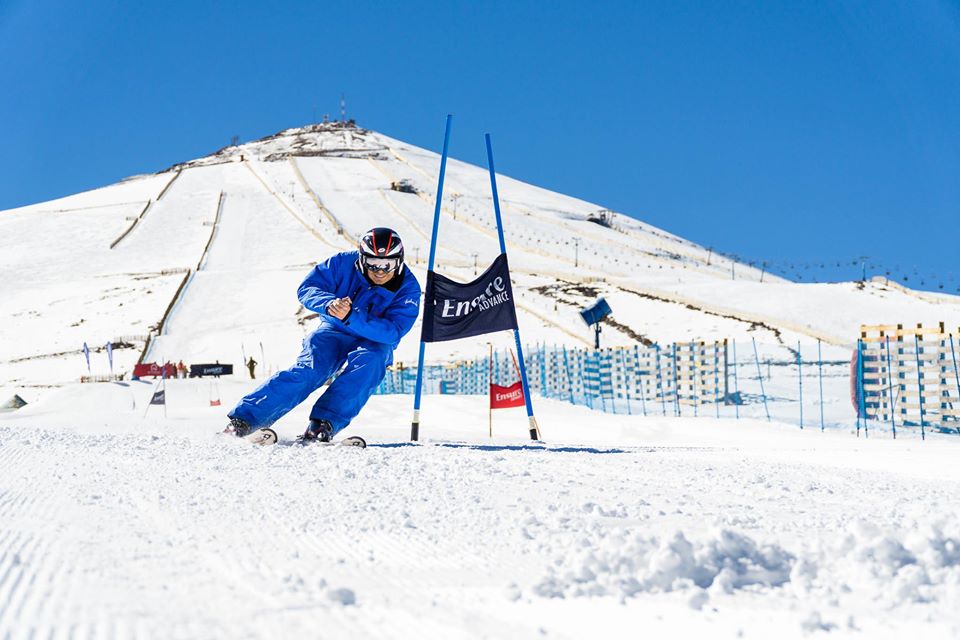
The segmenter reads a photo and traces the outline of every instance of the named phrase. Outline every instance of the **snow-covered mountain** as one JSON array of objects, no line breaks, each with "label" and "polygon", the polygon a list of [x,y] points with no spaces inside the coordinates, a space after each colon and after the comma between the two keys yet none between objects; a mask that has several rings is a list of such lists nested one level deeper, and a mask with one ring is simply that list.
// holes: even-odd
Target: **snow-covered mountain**
[{"label": "snow-covered mountain", "polygon": [[[611,414],[537,396],[536,410],[544,442],[530,443],[525,410],[490,411],[486,395],[432,395],[424,404],[420,444],[409,443],[410,395],[375,395],[349,430],[370,440],[368,449],[291,445],[307,423],[311,403],[306,401],[274,424],[283,443],[261,448],[220,434],[227,410],[258,383],[243,376],[164,380],[165,405],[151,407],[155,381],[75,382],[87,372],[80,346],[114,344],[116,370],[128,373],[137,359],[234,362],[261,353],[267,369],[288,365],[314,321],[294,297],[297,285],[316,260],[353,245],[355,236],[371,226],[392,225],[403,235],[413,269],[424,279],[439,156],[373,132],[333,123],[294,130],[90,192],[0,214],[0,400],[22,392],[30,404],[0,415],[0,638],[64,637],[114,638],[618,638],[651,637],[769,638],[957,638],[960,522],[955,505],[960,482],[957,436],[902,427],[896,440],[885,424],[855,425],[845,364],[818,389],[828,427],[802,429],[786,421],[760,419],[760,396],[731,412]],[[825,356],[845,357],[861,323],[960,322],[960,300],[879,284],[796,285],[718,258],[703,248],[618,213],[609,227],[589,221],[602,207],[500,176],[499,183],[523,338],[531,342],[587,347],[593,337],[576,312],[602,294],[614,309],[603,343],[755,337],[768,356],[822,338]],[[450,161],[445,189],[439,271],[468,280],[498,252],[486,169]],[[486,352],[486,339],[506,347],[510,333],[428,346],[428,359],[441,360]],[[783,379],[758,390],[792,412],[803,408]],[[415,360],[419,327],[402,344],[396,359]],[[93,373],[107,373],[103,351],[93,356]],[[416,194],[389,188],[406,179]]]},{"label": "snow-covered mountain", "polygon": [[[439,155],[345,122],[297,128],[99,189],[1,213],[0,316],[4,319],[0,347],[0,386],[13,387],[73,382],[87,371],[79,350],[85,341],[96,351],[113,342],[116,370],[129,371],[138,359],[239,362],[244,353],[264,353],[268,369],[287,365],[299,349],[299,339],[313,324],[295,297],[296,286],[313,264],[331,253],[352,248],[359,233],[373,226],[391,226],[403,236],[410,266],[424,282],[439,165]],[[577,312],[600,296],[606,297],[614,312],[603,333],[604,346],[637,342],[756,337],[769,350],[819,338],[837,347],[854,343],[860,323],[960,322],[960,297],[914,292],[882,283],[795,284],[758,271],[626,215],[605,211],[601,206],[500,176],[498,182],[523,338],[531,342],[589,347],[593,336]],[[444,192],[437,271],[467,281],[499,252],[487,169],[450,159]],[[426,356],[433,361],[476,355],[485,343],[430,345]],[[419,327],[415,327],[398,349],[397,360],[415,361]],[[402,180],[412,186],[413,194],[390,188]],[[106,358],[100,355],[98,368],[105,374]]]}]

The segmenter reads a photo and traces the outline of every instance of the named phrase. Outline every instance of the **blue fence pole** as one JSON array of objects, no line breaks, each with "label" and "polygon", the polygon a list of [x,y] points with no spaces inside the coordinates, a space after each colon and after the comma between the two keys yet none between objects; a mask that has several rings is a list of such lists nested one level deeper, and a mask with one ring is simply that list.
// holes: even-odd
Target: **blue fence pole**
[{"label": "blue fence pole", "polygon": [[802,358],[800,341],[798,340],[797,360],[798,368],[799,390],[799,401],[800,429],[803,430],[803,396],[802,373]]},{"label": "blue fence pole", "polygon": [[544,342],[541,346],[537,345],[540,350],[538,360],[540,367],[541,392],[544,397],[550,397],[548,387],[547,376],[546,346]]},{"label": "blue fence pole", "polygon": [[551,386],[553,393],[553,397],[559,399],[562,393],[559,380],[560,376],[559,375],[560,362],[559,351],[555,343],[554,345],[551,358],[553,370],[554,371],[553,380]]},{"label": "blue fence pole", "polygon": [[741,400],[740,398],[738,382],[736,342],[732,339],[734,381],[735,399],[734,403],[735,409],[735,415],[736,419],[739,419],[739,404]]},{"label": "blue fence pole", "polygon": [[676,416],[679,417],[682,415],[680,407],[680,397],[678,381],[678,370],[677,347],[676,343],[673,343],[672,347],[673,359],[673,376],[675,399],[675,408]]},{"label": "blue fence pole", "polygon": [[[955,378],[958,396],[958,401],[960,401],[960,371],[958,371],[958,367],[957,360],[954,348],[953,334],[952,333],[949,335],[951,350],[951,355],[955,374]],[[955,409],[957,407],[951,406]]]},{"label": "blue fence pole", "polygon": [[694,416],[698,418],[699,390],[698,379],[700,369],[698,365],[699,351],[697,348],[695,351],[695,342],[690,343],[690,348],[692,367],[692,373],[693,379],[692,390],[694,410]]},{"label": "blue fence pole", "polygon": [[592,409],[595,405],[600,396],[600,355],[598,350],[593,350],[591,353],[591,361],[592,359],[591,370],[594,377],[592,380],[591,407]]},{"label": "blue fence pole", "polygon": [[915,332],[915,353],[917,368],[918,388],[918,392],[920,412],[921,432],[922,440],[925,440],[924,400],[923,399],[924,388],[920,356],[921,352],[921,348],[919,345],[919,334]]},{"label": "blue fence pole", "polygon": [[630,400],[630,394],[626,360],[626,347],[620,351],[621,359],[621,365],[623,373],[624,392],[628,415],[632,415]]},{"label": "blue fence pole", "polygon": [[857,343],[857,437],[860,438],[860,421],[863,421],[864,434],[866,435],[867,423],[867,416],[866,403],[863,396],[863,340],[858,338]]},{"label": "blue fence pole", "polygon": [[[716,416],[719,420],[720,414],[720,401],[719,394],[720,396],[719,381],[719,350],[716,342],[714,342],[714,370],[715,392],[714,397],[716,412]],[[726,378],[725,380],[725,388],[726,386]]]},{"label": "blue fence pole", "polygon": [[597,386],[601,404],[601,409],[603,412],[607,412],[605,401],[603,379],[602,372],[603,366],[607,359],[607,354],[598,350],[596,353],[597,363]]},{"label": "blue fence pole", "polygon": [[[437,238],[442,201],[442,196],[452,119],[452,115],[448,115],[446,120],[444,142],[442,151],[431,239],[431,246],[428,265],[428,272],[433,271],[435,258]],[[418,366],[415,394],[414,413],[411,428],[411,441],[417,441],[419,437],[420,412],[425,343],[421,339],[419,347]]]},{"label": "blue fence pole", "polygon": [[572,376],[570,370],[567,350],[565,344],[563,347],[563,355],[564,367],[566,374],[566,379],[568,388],[569,396],[569,402],[574,405],[574,396],[572,380]]},{"label": "blue fence pole", "polygon": [[821,431],[825,431],[824,413],[823,390],[822,361],[822,352],[820,339],[818,339],[818,369],[819,391],[819,399],[820,419]]},{"label": "blue fence pole", "polygon": [[639,356],[639,346],[634,346],[634,355],[633,360],[638,380],[638,385],[640,393],[642,415],[645,416],[647,415],[645,403],[645,398],[644,381],[640,375]]},{"label": "blue fence pole", "polygon": [[760,367],[759,358],[755,338],[751,338],[755,355],[756,366],[758,373],[758,378],[759,382],[766,415],[768,422],[771,420],[766,396],[763,384],[761,368]]},{"label": "blue fence pole", "polygon": [[580,372],[580,378],[583,394],[583,400],[581,404],[592,409],[593,404],[590,384],[588,384],[587,373],[589,367],[590,349],[584,349],[579,353],[578,361]]},{"label": "blue fence pole", "polygon": [[666,391],[660,363],[660,348],[658,344],[655,344],[655,352],[657,376],[657,383],[660,397],[663,417],[666,417]]},{"label": "blue fence pole", "polygon": [[889,344],[889,336],[886,336],[885,341],[887,368],[888,396],[889,400],[889,408],[891,423],[893,438],[896,439],[896,430],[894,406],[893,390],[892,367]]}]

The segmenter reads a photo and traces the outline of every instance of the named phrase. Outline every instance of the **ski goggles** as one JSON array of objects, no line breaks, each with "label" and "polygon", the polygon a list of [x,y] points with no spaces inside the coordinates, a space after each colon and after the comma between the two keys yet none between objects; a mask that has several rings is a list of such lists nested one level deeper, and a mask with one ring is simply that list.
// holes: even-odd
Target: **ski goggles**
[{"label": "ski goggles", "polygon": [[398,258],[382,258],[364,257],[362,261],[364,268],[371,271],[381,273],[387,273],[395,270],[399,267],[400,261]]}]

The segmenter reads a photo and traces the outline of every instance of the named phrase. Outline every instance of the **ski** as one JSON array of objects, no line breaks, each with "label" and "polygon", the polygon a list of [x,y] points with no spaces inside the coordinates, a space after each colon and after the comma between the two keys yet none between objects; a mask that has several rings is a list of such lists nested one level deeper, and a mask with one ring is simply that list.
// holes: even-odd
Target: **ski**
[{"label": "ski", "polygon": [[275,431],[269,428],[262,428],[244,437],[247,441],[257,445],[264,446],[275,444],[278,440],[278,437]]},{"label": "ski", "polygon": [[[283,443],[286,444],[294,444],[300,446],[313,446],[317,445],[328,446],[341,446],[363,448],[367,446],[365,440],[359,436],[350,436],[338,441],[323,442],[319,441],[304,442],[303,440],[298,440],[291,443]],[[275,431],[269,428],[262,428],[244,437],[246,441],[259,446],[267,446],[277,444],[279,439]]]}]

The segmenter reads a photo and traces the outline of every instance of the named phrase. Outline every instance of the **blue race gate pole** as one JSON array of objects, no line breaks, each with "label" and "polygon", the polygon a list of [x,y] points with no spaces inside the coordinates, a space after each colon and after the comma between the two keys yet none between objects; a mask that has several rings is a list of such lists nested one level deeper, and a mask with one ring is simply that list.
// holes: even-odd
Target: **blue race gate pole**
[{"label": "blue race gate pole", "polygon": [[[519,329],[515,329],[514,334],[522,380],[525,402],[528,418],[530,439],[535,441],[540,440],[539,428],[533,410],[519,333]],[[496,181],[490,134],[485,134],[489,170],[498,236],[501,253],[505,255],[506,251],[498,193]],[[439,216],[439,206],[437,212]]]},{"label": "blue race gate pole", "polygon": [[[441,208],[443,187],[452,121],[452,115],[448,115],[446,120],[444,141],[441,158],[433,224],[431,238],[431,245],[428,266],[428,273],[433,271],[436,251],[437,239]],[[425,343],[421,340],[419,347],[418,366],[415,393],[414,413],[411,428],[411,440],[416,442],[419,438],[420,410],[425,349]]]},{"label": "blue race gate pole", "polygon": [[765,411],[768,422],[771,420],[768,407],[767,399],[763,385],[762,374],[760,366],[758,353],[755,338],[752,338],[753,345],[753,349],[755,353],[755,358],[762,398],[764,403]]}]

